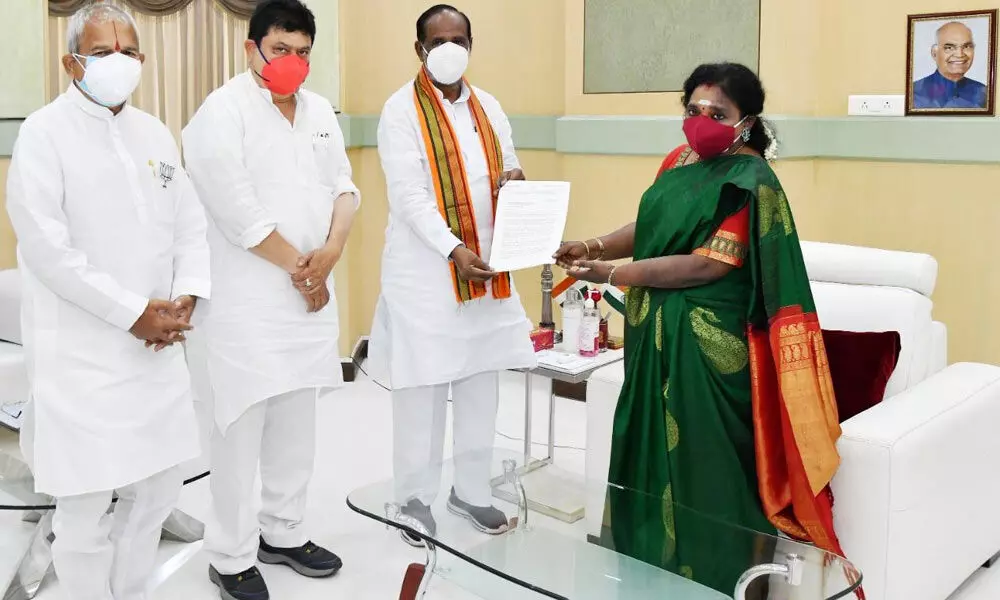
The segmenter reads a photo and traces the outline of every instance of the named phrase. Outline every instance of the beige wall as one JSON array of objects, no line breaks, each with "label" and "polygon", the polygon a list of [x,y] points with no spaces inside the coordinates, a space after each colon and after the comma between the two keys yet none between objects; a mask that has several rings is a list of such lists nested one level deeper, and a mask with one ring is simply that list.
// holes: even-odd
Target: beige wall
[{"label": "beige wall", "polygon": [[[982,246],[994,237],[993,224],[1000,221],[1000,209],[991,198],[1000,185],[1000,171],[994,166],[808,160],[779,162],[776,169],[790,196],[802,238],[929,252],[938,258],[941,268],[935,312],[950,328],[952,359],[1000,362],[1000,344],[992,334],[999,324],[990,309],[1000,290],[1000,268]],[[959,0],[816,1],[762,0],[761,74],[769,94],[768,112],[789,115],[843,115],[848,93],[902,93],[905,81],[905,18],[907,13],[965,9]],[[679,114],[678,94],[582,95],[583,0],[507,0],[503,2],[468,2],[465,7],[473,21],[475,42],[470,78],[498,97],[509,114]],[[347,114],[378,114],[385,99],[414,75],[418,65],[412,49],[414,20],[430,3],[425,0],[340,0],[341,97]],[[658,167],[659,157],[560,155],[553,152],[527,151],[520,154],[529,178],[567,179],[573,183],[573,208],[567,228],[568,238],[603,233],[633,216],[640,197]],[[365,200],[344,263],[339,269],[345,349],[369,329],[379,286],[379,267],[387,210],[384,183],[375,149],[351,149],[350,156]],[[532,271],[516,274],[517,283],[533,321],[538,319],[538,272]],[[0,216],[0,267],[13,265],[13,238],[4,215]],[[4,181],[8,160],[0,157],[0,181]],[[1000,2],[991,0],[978,7],[999,7]]]},{"label": "beige wall", "polygon": [[[802,237],[931,253],[939,260],[940,268],[935,300],[935,317],[949,325],[950,359],[1000,363],[999,318],[993,308],[1000,295],[1000,268],[986,246],[995,236],[995,224],[1000,222],[1000,208],[994,200],[1000,181],[1000,172],[995,165],[904,163],[880,163],[824,160],[814,162],[814,191],[806,196],[794,196],[796,215],[801,220]],[[855,0],[822,3],[816,71],[825,75],[813,82],[816,86],[816,115],[843,115],[848,94],[874,93],[903,94],[905,90],[906,44],[906,14],[1000,8],[998,0],[990,0],[971,6],[961,0],[898,0],[878,2]]]},{"label": "beige wall", "polygon": [[3,0],[0,4],[0,23],[4,24],[6,49],[4,54],[3,83],[0,87],[0,118],[23,118],[44,104],[44,71],[39,68],[44,60],[46,48],[45,31],[47,0]]},{"label": "beige wall", "polygon": [[[939,258],[941,274],[935,298],[936,317],[949,324],[952,359],[1000,362],[1000,342],[994,340],[990,304],[1000,290],[1000,272],[989,253],[974,251],[992,237],[999,210],[988,200],[1000,177],[994,166],[801,160],[779,162],[775,168],[790,196],[802,238],[928,252]],[[843,115],[848,93],[902,93],[905,69],[905,17],[909,12],[963,9],[957,0],[894,0],[874,4],[857,0],[826,3],[785,0],[763,0],[761,18],[761,74],[768,92],[768,113],[791,115]],[[582,95],[583,0],[529,2],[475,4],[469,8],[476,40],[471,75],[476,83],[497,95],[511,114],[679,114],[679,94]],[[425,2],[382,0],[343,0],[344,23],[377,23],[376,30],[344,26],[345,109],[354,114],[376,114],[387,96],[412,75],[417,63],[412,56],[413,21]],[[630,219],[658,164],[659,157],[560,155],[548,152],[524,152],[522,157],[530,178],[562,178],[573,182],[572,210],[567,227],[567,237],[592,236]],[[374,149],[351,152],[367,201],[352,243],[350,339],[367,332],[378,291],[378,261],[386,219],[384,185]],[[529,314],[537,321],[539,298],[537,271],[518,273],[516,280]],[[513,49],[508,31],[526,29],[530,34]],[[860,9],[875,11],[878,18],[857,19]],[[534,19],[521,18],[528,4]]]},{"label": "beige wall", "polygon": [[[844,114],[848,94],[880,93],[885,94],[901,94],[905,93],[906,51],[906,14],[949,12],[1000,8],[1000,0],[986,0],[970,3],[964,0],[838,0],[820,3],[822,27],[819,31],[820,51],[816,71],[826,75],[816,81],[818,93],[817,109],[821,115]],[[984,53],[979,53],[975,60],[985,60]]]},{"label": "beige wall", "polygon": [[[509,114],[562,115],[563,72],[563,2],[559,0],[505,0],[501,2],[468,2],[462,7],[472,20],[474,44],[469,76],[476,84],[497,96]],[[433,3],[426,0],[341,0],[342,27],[345,112],[352,114],[378,114],[387,98],[416,74],[419,64],[413,48],[415,37],[415,22],[420,13]]]}]

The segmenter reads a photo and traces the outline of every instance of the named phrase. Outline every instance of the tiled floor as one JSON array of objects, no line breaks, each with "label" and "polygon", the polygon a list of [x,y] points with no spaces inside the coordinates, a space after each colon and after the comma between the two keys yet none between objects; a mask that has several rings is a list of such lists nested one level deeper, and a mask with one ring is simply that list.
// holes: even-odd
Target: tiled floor
[{"label": "tiled floor", "polygon": [[[322,399],[318,412],[319,440],[316,472],[309,501],[309,526],[315,541],[331,548],[343,557],[346,566],[340,574],[331,580],[306,580],[285,568],[261,567],[274,599],[280,600],[342,599],[357,600],[397,598],[402,574],[409,563],[422,561],[424,552],[406,547],[395,534],[346,508],[345,497],[351,490],[391,476],[391,408],[388,393],[364,379]],[[206,600],[218,598],[218,592],[206,579],[208,564],[199,544],[162,543],[159,570],[165,580],[157,586],[151,600]],[[585,412],[584,404],[560,399],[557,404],[556,463],[566,470],[582,473],[584,464]],[[497,440],[497,445],[519,450],[523,433],[523,380],[513,374],[503,378]],[[981,572],[950,600],[994,600],[1000,597],[1000,566]],[[180,508],[198,518],[204,519],[208,500],[207,479],[185,488]],[[475,597],[437,578],[427,597],[440,600],[463,600]],[[543,401],[534,402],[534,439],[544,443],[547,435],[547,409]],[[58,582],[51,582],[36,596],[40,600],[62,600]],[[14,437],[0,435],[0,450],[12,443]],[[537,445],[538,455],[545,448]]]}]

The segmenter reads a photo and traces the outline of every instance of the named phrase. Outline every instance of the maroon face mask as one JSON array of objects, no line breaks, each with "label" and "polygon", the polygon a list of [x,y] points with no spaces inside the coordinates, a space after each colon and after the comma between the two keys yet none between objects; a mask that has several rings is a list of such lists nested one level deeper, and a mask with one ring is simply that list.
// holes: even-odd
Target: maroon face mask
[{"label": "maroon face mask", "polygon": [[683,125],[683,130],[690,146],[701,158],[708,159],[721,155],[734,145],[736,138],[736,127],[725,124],[703,115],[685,118]]}]

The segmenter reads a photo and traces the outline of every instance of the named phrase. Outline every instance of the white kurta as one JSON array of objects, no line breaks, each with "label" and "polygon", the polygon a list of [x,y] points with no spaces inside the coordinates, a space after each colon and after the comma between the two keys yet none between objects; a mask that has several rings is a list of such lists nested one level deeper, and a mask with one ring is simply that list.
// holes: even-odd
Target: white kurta
[{"label": "white kurta", "polygon": [[196,342],[203,342],[216,422],[223,432],[253,404],[298,389],[340,386],[343,382],[338,346],[339,322],[332,276],[328,282],[332,299],[324,309],[312,314],[285,271],[248,251],[276,230],[302,254],[324,246],[330,232],[335,198],[347,192],[361,197],[351,178],[351,168],[334,110],[325,98],[304,90],[299,92],[294,127],[279,111],[266,90],[257,85],[250,73],[243,73],[211,94],[182,133],[186,164],[209,217],[209,241],[212,251],[213,299],[198,315]]},{"label": "white kurta", "polygon": [[[415,106],[413,82],[409,82],[385,103],[378,129],[378,148],[387,183],[390,213],[382,262],[382,284],[370,341],[369,357],[373,375],[395,389],[444,384],[485,372],[534,366],[536,362],[530,337],[531,326],[513,284],[511,299],[495,300],[490,289],[485,297],[460,305],[456,299],[448,255],[462,242],[452,234],[438,208],[426,151]],[[462,150],[483,259],[488,262],[493,236],[493,203],[489,173],[484,152],[468,105],[469,91],[466,87],[455,104],[442,100]],[[477,88],[473,88],[503,147],[503,170],[519,168],[508,120],[496,98]]]},{"label": "white kurta", "polygon": [[37,490],[59,497],[108,490],[131,484],[199,455],[199,445],[188,374],[181,346],[172,346],[156,354],[128,332],[151,298],[170,299],[187,294],[206,298],[209,293],[209,260],[204,213],[182,168],[176,143],[161,121],[128,105],[117,116],[90,101],[73,85],[58,99],[29,117],[20,128],[8,176],[7,207],[19,242],[18,256],[24,279],[22,322],[33,406],[33,427],[21,441],[30,447]]}]

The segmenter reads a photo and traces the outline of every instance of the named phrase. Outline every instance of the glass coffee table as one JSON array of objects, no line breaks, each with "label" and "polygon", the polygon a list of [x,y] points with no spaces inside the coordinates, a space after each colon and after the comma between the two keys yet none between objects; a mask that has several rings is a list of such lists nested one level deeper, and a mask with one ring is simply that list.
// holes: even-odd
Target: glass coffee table
[{"label": "glass coffee table", "polygon": [[[523,453],[504,449],[491,450],[492,477],[503,477],[515,502],[498,501],[493,504],[509,517],[509,531],[497,536],[482,535],[464,519],[450,513],[446,506],[456,470],[466,460],[483,462],[484,456],[459,456],[433,468],[429,473],[442,469],[441,486],[432,509],[438,530],[431,536],[421,522],[400,511],[403,503],[394,480],[373,484],[351,493],[346,501],[352,510],[425,541],[426,563],[410,565],[403,577],[399,600],[423,599],[433,577],[438,576],[486,600],[510,600],[548,598],[567,600],[833,600],[860,595],[861,573],[846,560],[805,544],[737,527],[660,497],[598,481],[590,481],[554,466],[548,493],[563,493],[578,497],[606,499],[604,513],[568,523],[529,509],[530,503],[519,476]],[[615,514],[629,517],[629,527],[615,526]],[[676,542],[676,533],[683,531],[694,544]]]}]

